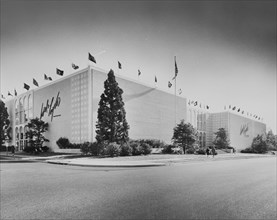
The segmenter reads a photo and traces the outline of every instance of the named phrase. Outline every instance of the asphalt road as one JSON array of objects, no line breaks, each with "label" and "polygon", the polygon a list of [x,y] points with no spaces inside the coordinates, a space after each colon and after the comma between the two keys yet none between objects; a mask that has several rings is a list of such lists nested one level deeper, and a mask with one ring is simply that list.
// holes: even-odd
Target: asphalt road
[{"label": "asphalt road", "polygon": [[169,166],[142,168],[113,169],[101,168],[92,168],[57,165],[42,163],[1,163],[1,219],[109,219],[276,219],[276,158],[258,158],[249,159],[203,162],[176,164]]}]

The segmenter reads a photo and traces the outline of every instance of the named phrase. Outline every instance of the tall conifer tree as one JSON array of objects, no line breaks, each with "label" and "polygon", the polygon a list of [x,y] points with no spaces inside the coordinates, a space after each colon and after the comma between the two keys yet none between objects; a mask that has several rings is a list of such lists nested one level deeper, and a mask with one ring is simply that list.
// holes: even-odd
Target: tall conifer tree
[{"label": "tall conifer tree", "polygon": [[128,132],[129,126],[126,120],[126,113],[124,107],[124,103],[122,99],[122,95],[123,91],[118,85],[115,78],[113,70],[109,70],[108,77],[104,84],[104,91],[100,99],[98,111],[98,120],[96,124],[96,139],[100,144],[104,141],[110,142],[115,142],[120,144],[124,142],[128,141]]},{"label": "tall conifer tree", "polygon": [[9,126],[10,122],[9,119],[9,115],[7,111],[7,107],[6,107],[4,102],[1,99],[0,102],[0,146],[2,145],[4,140],[5,140],[6,136],[5,138],[5,132]]}]

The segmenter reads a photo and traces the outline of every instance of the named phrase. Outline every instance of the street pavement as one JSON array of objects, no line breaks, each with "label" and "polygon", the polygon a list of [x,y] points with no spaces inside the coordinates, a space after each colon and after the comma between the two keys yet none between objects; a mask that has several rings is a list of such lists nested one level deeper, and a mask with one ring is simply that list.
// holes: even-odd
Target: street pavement
[{"label": "street pavement", "polygon": [[1,163],[1,219],[129,219],[276,219],[276,157],[262,157],[249,159],[198,161],[194,163],[172,163],[167,166],[149,167],[131,167],[127,168],[109,167],[93,167],[63,166],[40,162],[32,163]]}]

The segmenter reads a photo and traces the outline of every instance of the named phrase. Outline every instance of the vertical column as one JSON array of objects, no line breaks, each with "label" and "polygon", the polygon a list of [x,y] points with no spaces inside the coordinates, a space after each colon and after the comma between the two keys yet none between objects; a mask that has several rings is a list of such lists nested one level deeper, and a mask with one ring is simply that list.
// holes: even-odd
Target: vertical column
[{"label": "vertical column", "polygon": [[90,65],[88,67],[88,139],[91,143],[93,141],[92,128],[92,103],[93,105],[92,100],[93,85],[92,81],[93,79],[92,75],[92,71]]}]

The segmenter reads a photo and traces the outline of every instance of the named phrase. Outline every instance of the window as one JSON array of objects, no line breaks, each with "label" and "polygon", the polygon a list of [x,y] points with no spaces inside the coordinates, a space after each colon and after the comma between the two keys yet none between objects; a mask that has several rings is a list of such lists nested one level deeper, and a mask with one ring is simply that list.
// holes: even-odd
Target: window
[{"label": "window", "polygon": [[23,101],[21,97],[19,100],[19,123],[22,124],[24,120],[24,114]]},{"label": "window", "polygon": [[17,141],[19,138],[19,131],[17,127],[15,130],[15,135]]},{"label": "window", "polygon": [[28,118],[31,119],[33,118],[33,104],[32,97],[30,94],[28,97]]},{"label": "window", "polygon": [[15,102],[15,124],[18,125],[19,123],[19,103],[17,99]]},{"label": "window", "polygon": [[23,100],[24,114],[23,122],[25,122],[23,123],[27,122],[28,116],[28,104],[27,97],[24,97]]}]

